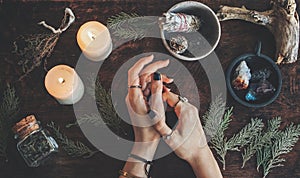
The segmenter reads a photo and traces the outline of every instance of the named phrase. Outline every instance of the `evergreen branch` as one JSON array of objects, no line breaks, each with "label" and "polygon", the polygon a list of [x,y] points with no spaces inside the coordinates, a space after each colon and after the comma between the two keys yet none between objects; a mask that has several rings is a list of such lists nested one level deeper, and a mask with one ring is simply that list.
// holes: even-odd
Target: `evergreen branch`
[{"label": "evergreen branch", "polygon": [[228,109],[224,115],[224,118],[220,125],[218,126],[216,134],[212,137],[211,142],[212,146],[216,151],[219,156],[218,158],[223,165],[223,170],[225,170],[225,165],[226,165],[225,161],[225,157],[227,153],[228,148],[224,134],[225,130],[227,130],[229,124],[231,120],[232,112],[233,108]]},{"label": "evergreen branch", "polygon": [[13,123],[13,120],[8,120],[12,118],[18,113],[19,109],[19,99],[16,95],[16,90],[8,85],[6,90],[5,91],[3,95],[3,100],[0,109],[1,110],[0,117],[9,121],[9,124]]},{"label": "evergreen branch", "polygon": [[227,144],[228,148],[228,150],[239,151],[240,151],[239,149],[250,143],[252,139],[258,136],[262,130],[264,126],[264,125],[261,119],[255,118],[257,119],[251,119],[251,122],[244,127],[240,132],[236,134],[228,140]]},{"label": "evergreen branch", "polygon": [[6,90],[4,91],[3,95],[3,99],[2,103],[0,107],[0,157],[5,158],[7,161],[7,157],[6,152],[8,139],[11,133],[10,129],[14,121],[15,116],[16,116],[19,111],[19,99],[16,95],[15,89],[11,87],[8,85]]},{"label": "evergreen branch", "polygon": [[207,138],[211,143],[212,147],[216,152],[219,156],[218,158],[223,165],[223,169],[225,169],[225,156],[227,152],[227,145],[226,140],[224,137],[224,133],[228,126],[231,120],[230,116],[231,118],[233,108],[228,109],[224,114],[226,103],[226,102],[222,100],[221,95],[218,95],[215,100],[211,103],[209,108],[202,118],[204,125],[203,129],[204,129]]},{"label": "evergreen branch", "polygon": [[69,128],[73,126],[79,126],[83,124],[91,124],[97,127],[105,125],[105,124],[101,118],[102,117],[98,114],[93,114],[87,115],[87,114],[82,117],[78,118],[76,122],[74,123],[67,124],[66,127]]},{"label": "evergreen branch", "polygon": [[209,108],[202,118],[202,120],[204,124],[204,129],[205,133],[208,138],[213,138],[217,131],[221,129],[219,126],[221,125],[225,108],[226,103],[222,100],[221,95],[218,95],[215,100],[211,103]]},{"label": "evergreen branch", "polygon": [[120,26],[126,22],[128,23],[132,23],[136,22],[137,18],[140,17],[142,17],[135,13],[128,14],[124,12],[120,12],[119,14],[111,16],[112,17],[108,18],[107,22],[107,26],[112,29],[116,29],[120,28]]},{"label": "evergreen branch", "polygon": [[109,29],[113,30],[113,34],[121,38],[126,39],[131,39],[135,40],[144,38],[149,30],[151,30],[157,21],[147,17],[141,16],[135,13],[128,14],[124,12],[122,12],[118,14],[110,17],[107,21],[107,25]]},{"label": "evergreen branch", "polygon": [[121,132],[125,135],[127,135],[127,133],[126,133],[121,125],[122,124],[122,120],[119,116],[115,110],[112,100],[111,96],[110,91],[106,91],[106,89],[101,85],[100,81],[96,80],[95,82],[91,77],[89,80],[91,85],[87,86],[87,92],[95,99],[98,106],[99,111],[100,112],[96,114],[86,115],[79,119],[80,124],[87,123],[91,123],[95,125],[93,126],[99,126],[103,125],[103,123],[119,132]]},{"label": "evergreen branch", "polygon": [[[277,137],[273,144],[272,143],[270,147],[265,147],[262,154],[260,155],[264,158],[260,158],[260,160],[264,160],[262,164],[263,170],[263,176],[264,178],[270,173],[271,169],[276,167],[283,166],[282,162],[286,160],[280,156],[283,154],[286,154],[290,152],[295,144],[298,142],[300,134],[300,125],[295,125],[292,123]],[[264,157],[265,156],[269,159],[265,159]]]},{"label": "evergreen branch", "polygon": [[62,145],[62,147],[67,154],[72,157],[77,157],[88,158],[92,156],[99,151],[93,151],[88,147],[81,142],[79,141],[74,141],[70,139],[66,136],[60,132],[60,128],[53,123],[55,122],[52,122],[49,124],[46,125],[51,128],[53,130],[55,139]]},{"label": "evergreen branch", "polygon": [[[281,119],[282,118],[278,117],[268,121],[268,126],[266,131],[263,135],[262,133],[260,134],[252,140],[248,147],[245,148],[243,153],[242,154],[243,161],[242,165],[242,169],[244,167],[246,162],[259,150],[262,149],[263,146],[270,145],[272,140],[279,134],[279,128],[281,123]],[[259,160],[258,166],[258,168],[262,161],[263,160]]]}]

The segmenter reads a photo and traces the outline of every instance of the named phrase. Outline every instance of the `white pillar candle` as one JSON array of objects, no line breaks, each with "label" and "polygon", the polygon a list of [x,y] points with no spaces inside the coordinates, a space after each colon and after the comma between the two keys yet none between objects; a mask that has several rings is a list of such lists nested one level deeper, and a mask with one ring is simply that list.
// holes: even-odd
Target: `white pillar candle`
[{"label": "white pillar candle", "polygon": [[79,101],[82,97],[84,93],[84,86],[82,81],[76,72],[73,68],[66,65],[58,65],[54,67],[47,73],[47,74],[45,78],[45,86],[49,94],[53,96],[60,104],[68,105],[70,104],[74,104]]},{"label": "white pillar candle", "polygon": [[108,28],[104,25],[96,21],[90,21],[82,25],[77,33],[77,42],[84,55],[89,59],[93,61],[100,61],[105,59],[108,57],[112,50],[112,42],[110,34]]}]

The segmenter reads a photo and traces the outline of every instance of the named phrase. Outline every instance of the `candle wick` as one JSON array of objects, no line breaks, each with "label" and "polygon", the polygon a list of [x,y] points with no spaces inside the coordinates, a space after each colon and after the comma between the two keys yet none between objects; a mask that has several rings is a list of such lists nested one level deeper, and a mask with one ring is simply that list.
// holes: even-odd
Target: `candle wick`
[{"label": "candle wick", "polygon": [[65,82],[65,79],[63,78],[58,78],[58,82],[62,84],[66,83]]},{"label": "candle wick", "polygon": [[93,32],[88,32],[88,36],[93,40],[95,40],[96,39],[95,34],[91,33]]}]

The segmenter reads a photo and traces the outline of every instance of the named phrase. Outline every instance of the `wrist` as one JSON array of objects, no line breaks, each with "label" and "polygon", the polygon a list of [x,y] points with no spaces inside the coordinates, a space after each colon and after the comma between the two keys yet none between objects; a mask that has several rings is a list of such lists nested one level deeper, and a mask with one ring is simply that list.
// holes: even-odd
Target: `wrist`
[{"label": "wrist", "polygon": [[222,175],[218,165],[208,145],[205,145],[207,146],[201,148],[197,154],[194,154],[192,158],[187,160],[188,162],[191,166],[196,176],[197,177],[208,178],[212,177],[217,178],[222,178]]},{"label": "wrist", "polygon": [[196,149],[196,151],[192,152],[190,158],[189,156],[186,160],[193,168],[193,166],[198,164],[202,162],[200,161],[204,160],[202,159],[204,156],[205,154],[206,156],[209,151],[210,153],[210,149],[208,145],[206,145],[200,148]]},{"label": "wrist", "polygon": [[[148,161],[152,161],[158,145],[159,141],[159,139],[156,140],[151,142],[135,142],[132,149],[131,154],[142,158]],[[145,162],[142,161],[132,157],[129,157],[123,169],[124,171],[128,172],[133,175],[139,177],[147,177],[145,169]],[[148,167],[147,170],[149,173],[149,168],[151,167]]]},{"label": "wrist", "polygon": [[152,161],[158,145],[160,140],[159,139],[155,139],[157,140],[146,142],[135,142],[131,151],[131,154],[134,154],[139,156],[149,161]]}]

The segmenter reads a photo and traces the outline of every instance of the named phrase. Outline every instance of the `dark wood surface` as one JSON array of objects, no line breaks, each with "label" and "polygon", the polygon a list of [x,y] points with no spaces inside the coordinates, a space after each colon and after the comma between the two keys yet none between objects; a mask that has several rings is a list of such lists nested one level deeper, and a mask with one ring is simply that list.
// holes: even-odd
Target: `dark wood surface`
[{"label": "dark wood surface", "polygon": [[[108,17],[122,11],[127,12],[133,12],[147,16],[159,16],[173,5],[181,1],[153,0],[155,1],[138,0],[116,1],[118,0],[86,1],[37,1],[29,2],[25,1],[17,2],[0,0],[0,75],[1,79],[14,85],[21,100],[21,116],[33,114],[45,124],[53,119],[70,138],[81,141],[92,147],[92,145],[87,141],[79,128],[66,129],[64,126],[68,123],[75,121],[73,106],[63,106],[57,103],[47,92],[44,87],[44,78],[46,73],[41,67],[37,69],[21,82],[16,82],[20,70],[19,66],[10,64],[8,61],[14,62],[18,57],[11,53],[13,41],[20,35],[38,33],[45,30],[36,23],[44,19],[57,28],[60,24],[64,9],[69,6],[74,12],[77,18],[75,22],[66,32],[62,34],[56,47],[48,62],[48,68],[63,63],[74,67],[81,53],[76,41],[76,34],[80,26],[85,22],[91,20],[96,20],[105,24]],[[88,159],[72,158],[61,151],[44,165],[37,168],[28,168],[16,150],[16,143],[11,139],[8,149],[8,162],[0,161],[0,178],[38,177],[47,178],[75,177],[82,178],[109,178],[118,176],[118,171],[125,163],[110,157],[100,152]],[[249,122],[251,118],[259,117],[266,121],[276,116],[281,116],[285,125],[291,122],[299,124],[300,112],[299,98],[300,94],[299,90],[294,93],[290,92],[290,77],[296,78],[296,85],[300,87],[300,72],[299,61],[293,64],[280,66],[283,78],[283,86],[280,95],[276,101],[266,107],[254,109],[241,106],[228,94],[227,105],[234,106],[233,120],[226,134],[230,136]],[[221,22],[222,34],[220,42],[215,51],[225,71],[231,60],[243,53],[252,52],[257,41],[263,41],[263,53],[275,59],[275,45],[274,36],[263,27],[240,21]],[[99,72],[103,85],[108,89],[118,68],[129,59],[139,54],[154,51],[168,54],[160,39],[146,39],[128,42],[116,49],[104,63]],[[189,178],[195,176],[187,163],[177,158],[175,154],[170,154],[165,157],[157,160],[153,169],[153,177],[157,178],[182,177]],[[222,171],[224,177],[233,178],[239,178],[261,177],[261,173],[257,173],[255,166],[257,162],[253,158],[246,164],[245,168],[241,170],[241,155],[236,152],[228,152],[226,160],[227,164],[226,170]],[[202,115],[208,107],[211,100],[209,83],[201,64],[196,62],[180,62],[191,72],[197,84],[201,101],[200,115]],[[269,177],[288,178],[300,177],[300,146],[299,141],[291,153],[284,156],[286,160],[284,167],[276,168],[270,173]],[[246,5],[249,9],[265,10],[270,7],[269,0],[201,0],[216,12],[220,4],[236,6]],[[189,90],[188,85],[182,90]],[[113,36],[114,43],[117,42]]]}]

